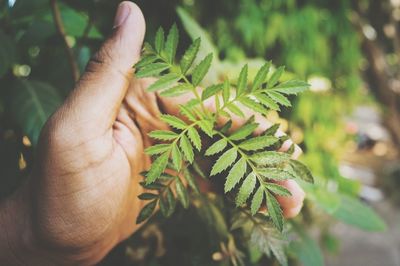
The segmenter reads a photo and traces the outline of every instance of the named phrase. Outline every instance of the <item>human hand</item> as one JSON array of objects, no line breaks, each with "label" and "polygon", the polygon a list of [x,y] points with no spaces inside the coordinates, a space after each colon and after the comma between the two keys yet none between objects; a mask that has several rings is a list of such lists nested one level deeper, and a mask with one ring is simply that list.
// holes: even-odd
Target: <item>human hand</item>
[{"label": "human hand", "polygon": [[[144,154],[144,148],[152,144],[146,133],[156,129],[166,129],[166,125],[158,119],[160,112],[160,103],[164,106],[163,110],[173,113],[178,102],[159,98],[156,94],[144,92],[150,80],[138,80],[133,77],[132,67],[139,59],[145,28],[143,16],[139,8],[131,2],[123,2],[118,9],[113,34],[104,44],[88,65],[87,70],[65,102],[49,120],[42,133],[38,148],[38,156],[32,177],[20,193],[25,200],[18,200],[19,204],[24,204],[26,222],[20,225],[29,233],[23,246],[31,257],[22,260],[30,265],[92,265],[98,262],[117,244],[128,237],[140,227],[134,223],[144,203],[136,197],[144,191],[138,183],[143,180],[139,173],[148,168],[150,164],[150,158]],[[279,199],[287,217],[291,217],[299,212],[305,195],[293,180],[283,184],[292,192],[293,196]],[[267,126],[266,121],[262,120],[260,126]],[[236,120],[237,125],[243,121]]]}]

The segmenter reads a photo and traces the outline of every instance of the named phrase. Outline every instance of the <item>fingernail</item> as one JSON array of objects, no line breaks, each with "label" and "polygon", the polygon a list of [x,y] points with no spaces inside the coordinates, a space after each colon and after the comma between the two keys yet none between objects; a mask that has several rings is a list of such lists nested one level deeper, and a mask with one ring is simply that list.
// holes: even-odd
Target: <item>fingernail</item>
[{"label": "fingernail", "polygon": [[119,4],[114,21],[114,25],[113,28],[119,27],[120,26],[125,22],[128,17],[130,13],[130,7],[128,2],[123,2]]}]

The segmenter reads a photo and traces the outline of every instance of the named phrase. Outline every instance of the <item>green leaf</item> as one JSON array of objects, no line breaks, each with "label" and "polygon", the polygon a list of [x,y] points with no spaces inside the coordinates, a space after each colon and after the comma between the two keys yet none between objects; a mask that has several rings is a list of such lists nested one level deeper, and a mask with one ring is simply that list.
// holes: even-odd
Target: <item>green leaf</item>
[{"label": "green leaf", "polygon": [[252,89],[250,90],[254,91],[258,89],[265,81],[269,71],[271,64],[271,62],[266,62],[259,70],[256,75],[253,82]]},{"label": "green leaf", "polygon": [[157,30],[155,38],[155,46],[154,46],[157,53],[160,54],[161,52],[164,48],[164,40],[165,36],[164,31],[162,27],[161,27]]},{"label": "green leaf", "polygon": [[[148,190],[160,190],[166,187],[162,184],[158,182],[155,182],[151,184],[145,184],[147,183],[143,181],[139,183],[141,184],[140,185],[144,188]],[[144,177],[147,175],[143,175]]]},{"label": "green leaf", "polygon": [[154,139],[167,141],[168,140],[173,140],[177,138],[178,136],[178,134],[172,131],[162,130],[157,130],[150,132],[148,135],[152,138]]},{"label": "green leaf", "polygon": [[269,165],[271,166],[281,164],[287,162],[290,158],[291,157],[287,154],[282,152],[269,151],[265,151],[265,152],[256,153],[254,154],[250,157],[256,164],[261,165]]},{"label": "green leaf", "polygon": [[246,172],[247,168],[246,160],[243,158],[241,158],[234,164],[229,173],[226,179],[225,185],[224,188],[225,193],[226,193],[233,189],[239,182]]},{"label": "green leaf", "polygon": [[223,84],[214,84],[216,85],[212,85],[203,90],[202,95],[201,97],[203,101],[215,95],[220,91],[223,89]]},{"label": "green leaf", "polygon": [[286,67],[282,66],[278,68],[277,68],[273,74],[271,76],[268,81],[268,88],[272,88],[277,83],[284,72],[285,68]]},{"label": "green leaf", "polygon": [[256,174],[255,176],[254,172],[251,172],[244,180],[240,188],[236,198],[236,205],[239,206],[243,205],[247,200],[253,191],[255,187],[256,183]]},{"label": "green leaf", "polygon": [[302,232],[297,235],[301,236],[296,240],[290,243],[289,250],[294,253],[296,258],[298,258],[302,265],[313,266],[324,266],[324,259],[322,250],[320,248],[318,243],[304,232]]},{"label": "green leaf", "polygon": [[264,198],[264,189],[260,184],[260,186],[257,190],[253,197],[251,204],[251,211],[252,215],[255,215],[257,213],[261,206],[262,202]]},{"label": "green leaf", "polygon": [[254,123],[248,123],[241,127],[231,135],[230,134],[229,139],[235,141],[243,139],[251,135],[258,126],[258,124]]},{"label": "green leaf", "polygon": [[150,64],[145,67],[138,70],[135,75],[138,78],[153,77],[158,75],[163,71],[169,68],[170,67],[168,64],[162,63],[153,63],[151,64]]},{"label": "green leaf", "polygon": [[265,191],[266,199],[266,203],[269,215],[273,223],[276,227],[278,230],[282,232],[283,228],[283,217],[282,210],[276,198],[267,191]]},{"label": "green leaf", "polygon": [[290,80],[292,81],[287,81],[280,84],[273,88],[272,91],[276,91],[287,95],[300,93],[305,91],[308,90],[310,85],[303,81],[295,80]]},{"label": "green leaf", "polygon": [[188,139],[185,135],[182,135],[181,139],[180,140],[180,146],[188,162],[192,163],[194,159],[193,147]]},{"label": "green leaf", "polygon": [[295,177],[292,173],[283,169],[277,168],[262,168],[260,169],[259,169],[258,173],[264,177],[264,178],[273,180],[282,181],[280,180],[294,179]]},{"label": "green leaf", "polygon": [[213,166],[210,175],[213,176],[223,171],[229,167],[236,159],[237,155],[237,151],[235,148],[231,148],[220,156],[214,165]]},{"label": "green leaf", "polygon": [[145,153],[149,155],[155,155],[163,153],[167,151],[171,148],[171,145],[169,144],[156,144],[158,145],[151,146],[147,148],[146,147]]},{"label": "green leaf", "polygon": [[175,86],[162,91],[160,93],[161,96],[168,97],[179,96],[188,92],[191,90],[191,85],[185,83],[183,84],[179,84]]},{"label": "green leaf", "polygon": [[159,200],[159,204],[160,210],[162,214],[164,217],[168,217],[169,209],[169,205],[167,200],[165,196],[163,195],[162,195]]},{"label": "green leaf", "polygon": [[290,101],[284,96],[281,94],[275,91],[270,91],[266,93],[271,99],[277,103],[281,104],[281,105],[290,107],[291,105]]},{"label": "green leaf", "polygon": [[183,173],[184,177],[188,184],[196,193],[200,193],[200,191],[197,183],[196,180],[190,172],[189,170],[185,168],[183,171]]},{"label": "green leaf", "polygon": [[264,131],[263,135],[268,135],[275,136],[275,135],[278,130],[280,126],[280,124],[275,124],[273,125],[266,130]]},{"label": "green leaf", "polygon": [[365,204],[360,202],[360,200],[352,198],[343,194],[341,197],[341,202],[339,207],[333,214],[333,216],[342,221],[346,223],[367,231],[382,231],[386,230],[386,225],[382,218],[378,216],[374,210]]},{"label": "green leaf", "polygon": [[176,24],[174,24],[171,28],[168,34],[167,39],[165,43],[165,50],[166,58],[169,63],[173,63],[175,56],[178,44],[179,35],[178,30]]},{"label": "green leaf", "polygon": [[[45,123],[50,116],[62,103],[62,98],[58,93],[57,89],[46,83],[36,81],[18,80],[12,88],[11,97],[6,100],[10,101],[11,113],[18,125],[22,128],[24,133],[27,134],[33,145],[36,145],[42,128]],[[4,84],[3,84],[1,89],[5,89]]]},{"label": "green leaf", "polygon": [[172,146],[171,154],[172,160],[174,166],[177,171],[180,171],[182,164],[182,156],[180,151],[176,143],[175,142]]},{"label": "green leaf", "polygon": [[227,141],[225,139],[221,139],[219,140],[213,144],[206,150],[205,154],[206,156],[210,156],[220,152],[224,150],[227,145]]},{"label": "green leaf", "polygon": [[239,147],[244,150],[249,151],[254,151],[258,150],[263,149],[272,145],[276,143],[279,139],[273,136],[269,136],[265,135],[266,136],[260,136],[256,137],[246,140],[239,144]]},{"label": "green leaf", "polygon": [[290,160],[290,164],[292,168],[294,171],[294,175],[302,180],[310,183],[314,183],[314,179],[309,169],[302,163],[298,161],[294,160]]},{"label": "green leaf", "polygon": [[274,100],[267,95],[263,93],[256,93],[258,94],[254,94],[254,95],[259,102],[268,108],[274,110],[280,110],[279,105],[276,104]]},{"label": "green leaf", "polygon": [[286,245],[286,241],[283,236],[273,225],[268,222],[261,222],[263,223],[256,224],[253,228],[250,239],[252,245],[256,246],[258,249],[270,257],[272,252],[277,259],[281,266],[288,266],[285,249]]},{"label": "green leaf", "polygon": [[201,139],[199,134],[195,128],[191,127],[189,127],[187,133],[189,138],[192,142],[198,151],[202,150],[201,149]]},{"label": "green leaf", "polygon": [[168,163],[169,153],[167,152],[163,153],[165,154],[160,155],[157,159],[152,162],[150,169],[147,174],[146,177],[146,184],[150,184],[154,182],[156,179],[160,177],[160,176],[164,171],[165,170]]},{"label": "green leaf", "polygon": [[165,75],[164,75],[158,79],[147,88],[147,91],[152,92],[162,89],[166,89],[170,87],[176,83],[180,80],[180,76],[174,73],[170,73]]},{"label": "green leaf", "polygon": [[186,129],[186,128],[188,125],[182,120],[175,116],[171,115],[164,114],[160,116],[160,118],[161,120],[166,123],[172,127],[176,128],[177,129]]},{"label": "green leaf", "polygon": [[268,111],[264,106],[257,102],[247,97],[242,97],[244,98],[240,98],[239,101],[241,103],[248,108],[252,110],[261,114],[267,114]]},{"label": "green leaf", "polygon": [[145,55],[147,56],[143,56],[139,62],[135,64],[134,68],[142,68],[148,66],[150,64],[154,63],[158,58],[157,56],[153,55]]},{"label": "green leaf", "polygon": [[172,191],[168,186],[167,191],[167,199],[169,207],[168,211],[168,215],[167,217],[171,216],[173,213],[175,209],[176,205],[176,200]]},{"label": "green leaf", "polygon": [[151,216],[155,209],[157,202],[157,200],[154,200],[144,206],[140,212],[137,218],[136,223],[137,224],[139,224],[146,220]]},{"label": "green leaf", "polygon": [[213,127],[214,123],[212,121],[203,119],[203,120],[198,121],[198,125],[202,131],[208,135],[208,136],[213,137],[214,133],[213,131]]},{"label": "green leaf", "polygon": [[225,80],[225,81],[223,85],[223,102],[226,103],[229,101],[230,95],[230,84],[228,80]]},{"label": "green leaf", "polygon": [[283,196],[290,196],[292,195],[290,191],[284,187],[280,185],[273,183],[267,183],[266,187],[267,187],[268,190],[276,195]]},{"label": "green leaf", "polygon": [[137,197],[141,200],[152,200],[158,198],[158,195],[157,194],[147,193],[143,193],[141,194]]},{"label": "green leaf", "polygon": [[236,95],[239,96],[244,92],[245,92],[247,85],[248,67],[247,63],[241,70],[237,83],[237,88]]},{"label": "green leaf", "polygon": [[179,105],[180,111],[180,113],[187,117],[190,121],[195,122],[197,122],[196,116],[193,113],[190,109],[190,108],[185,105]]},{"label": "green leaf", "polygon": [[177,178],[176,181],[176,190],[179,201],[180,201],[185,209],[187,209],[189,206],[189,196],[187,191],[183,184],[179,178]]},{"label": "green leaf", "polygon": [[180,65],[182,73],[185,74],[189,69],[193,63],[195,59],[200,47],[201,39],[199,38],[197,38],[189,47],[184,54],[181,60]]},{"label": "green leaf", "polygon": [[214,54],[210,53],[194,68],[192,75],[192,82],[194,86],[198,86],[203,79],[204,77],[207,73],[211,65],[213,55]]},{"label": "green leaf", "polygon": [[238,107],[233,103],[231,104],[229,104],[226,106],[230,112],[231,111],[234,114],[239,116],[240,117],[244,118],[245,116],[245,114],[241,111],[239,107]]}]

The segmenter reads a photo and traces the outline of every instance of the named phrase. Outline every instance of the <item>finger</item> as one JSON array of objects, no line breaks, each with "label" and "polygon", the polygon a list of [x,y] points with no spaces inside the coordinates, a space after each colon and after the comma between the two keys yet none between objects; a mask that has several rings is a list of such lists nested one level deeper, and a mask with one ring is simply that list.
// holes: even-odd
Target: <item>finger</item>
[{"label": "finger", "polygon": [[279,184],[283,186],[291,192],[291,196],[283,197],[285,196],[278,196],[276,197],[281,206],[283,210],[283,213],[286,218],[291,218],[297,215],[300,211],[302,207],[305,196],[305,192],[303,190],[298,184],[296,181],[292,180],[286,180],[278,183]]},{"label": "finger", "polygon": [[120,4],[117,11],[115,19],[113,32],[110,38],[106,40],[100,49],[94,56],[88,64],[86,71],[82,76],[75,89],[67,100],[66,106],[73,111],[67,114],[75,114],[75,119],[85,125],[91,124],[95,125],[96,129],[107,129],[112,126],[127,90],[131,76],[133,72],[132,67],[139,59],[145,31],[145,24],[142,12],[134,3],[126,1]]}]

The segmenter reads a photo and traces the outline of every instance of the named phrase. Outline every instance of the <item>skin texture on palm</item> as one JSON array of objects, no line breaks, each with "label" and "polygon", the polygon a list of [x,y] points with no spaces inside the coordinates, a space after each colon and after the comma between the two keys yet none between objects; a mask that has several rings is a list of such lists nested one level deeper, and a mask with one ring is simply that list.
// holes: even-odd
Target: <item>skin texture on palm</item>
[{"label": "skin texture on palm", "polygon": [[[12,197],[0,206],[0,225],[10,232],[7,236],[0,236],[0,264],[18,265],[26,263],[30,265],[92,265],[98,262],[117,244],[128,237],[139,228],[135,221],[144,203],[136,197],[144,191],[138,183],[143,180],[139,173],[149,168],[151,162],[149,157],[144,154],[144,149],[153,143],[146,134],[153,130],[168,128],[158,117],[161,111],[177,115],[177,105],[186,99],[163,99],[152,93],[146,92],[146,88],[152,81],[148,79],[137,80],[133,76],[132,67],[139,58],[145,31],[145,24],[143,16],[139,8],[131,2],[122,2],[119,7],[113,34],[104,44],[88,65],[87,70],[65,102],[49,120],[42,133],[38,148],[38,155],[33,174],[28,183]],[[293,196],[279,199],[286,217],[293,217],[299,213],[305,194],[293,180],[282,183],[292,192]],[[262,117],[255,117],[260,124],[260,130],[267,128],[271,124]],[[234,121],[234,126],[240,126],[245,121],[238,118]],[[16,258],[21,249],[25,251],[24,257]],[[21,218],[23,222],[13,223]],[[24,238],[19,234],[24,231]]]}]

